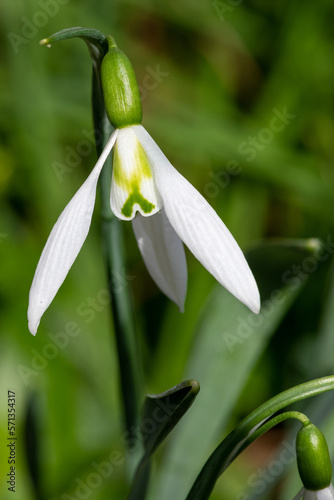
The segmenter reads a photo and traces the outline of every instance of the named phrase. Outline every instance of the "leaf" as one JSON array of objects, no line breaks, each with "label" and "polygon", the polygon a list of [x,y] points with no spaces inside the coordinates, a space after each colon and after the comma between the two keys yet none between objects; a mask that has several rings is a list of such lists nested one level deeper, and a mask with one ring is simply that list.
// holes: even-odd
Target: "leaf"
[{"label": "leaf", "polygon": [[186,376],[190,375],[200,381],[202,390],[200,400],[189,416],[186,427],[182,422],[174,434],[161,474],[153,491],[152,498],[183,500],[205,461],[215,447],[223,429],[227,426],[231,413],[248,379],[249,374],[262,354],[268,341],[291,306],[306,281],[293,274],[293,266],[301,263],[319,248],[318,240],[282,240],[260,245],[248,254],[247,258],[259,286],[262,300],[262,308],[259,315],[253,314],[220,286],[215,287],[203,311],[192,353],[186,371]]},{"label": "leaf", "polygon": [[200,389],[198,382],[194,380],[187,380],[168,390],[158,395],[148,395],[145,400],[141,425],[142,438],[144,443],[144,454],[138,466],[128,500],[139,500],[145,498],[149,478],[150,466],[150,458],[155,451],[177,424],[193,403]]}]

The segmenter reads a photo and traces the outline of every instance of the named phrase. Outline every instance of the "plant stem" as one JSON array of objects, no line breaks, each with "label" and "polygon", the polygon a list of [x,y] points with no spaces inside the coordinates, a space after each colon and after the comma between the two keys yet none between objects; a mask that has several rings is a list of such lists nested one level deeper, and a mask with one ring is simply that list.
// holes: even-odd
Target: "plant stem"
[{"label": "plant stem", "polygon": [[[106,161],[101,173],[99,182],[101,194],[102,208],[102,230],[103,248],[106,261],[108,281],[118,356],[124,412],[125,425],[129,438],[125,440],[128,444],[135,442],[130,438],[135,436],[137,453],[132,453],[130,467],[133,468],[138,460],[137,454],[141,454],[141,448],[138,444],[138,427],[140,416],[140,408],[143,397],[142,386],[142,369],[138,346],[131,298],[125,272],[123,235],[121,223],[117,220],[110,208],[110,192],[112,169],[112,155],[110,154]],[[60,31],[40,41],[40,44],[49,46],[58,41],[76,38],[81,38],[87,45],[93,64],[92,93],[92,103],[96,149],[99,157],[113,129],[106,115],[100,77],[101,62],[108,50],[108,44],[107,37],[96,29],[76,27]]]},{"label": "plant stem", "polygon": [[[118,355],[121,389],[123,401],[125,424],[129,437],[126,442],[131,442],[131,437],[137,437],[141,405],[143,396],[142,387],[142,369],[139,352],[130,290],[126,279],[124,241],[122,224],[114,215],[110,206],[110,191],[112,171],[112,154],[110,154],[102,170],[99,182],[102,206],[102,238],[107,270],[108,286],[111,298],[111,305]],[[106,116],[103,101],[99,76],[99,72],[94,67],[93,74],[93,108],[97,153],[100,154],[111,134],[113,129]],[[137,452],[133,457],[132,462],[136,462]]]},{"label": "plant stem", "polygon": [[271,419],[262,425],[253,433],[251,435],[245,442],[238,451],[238,455],[252,443],[272,428],[282,422],[288,419],[293,418],[299,420],[303,426],[310,424],[310,421],[307,416],[300,412],[296,411],[286,412],[282,413]]},{"label": "plant stem", "polygon": [[[124,241],[121,223],[113,216],[107,215],[106,204],[110,207],[110,187],[108,169],[104,169],[104,174],[100,179],[102,206],[102,235],[107,267],[108,283],[110,293],[115,335],[117,344],[120,374],[127,431],[133,433],[132,428],[138,425],[138,421],[140,406],[140,385],[141,373],[132,304],[125,272],[124,257]],[[109,190],[105,188],[109,185]]]}]

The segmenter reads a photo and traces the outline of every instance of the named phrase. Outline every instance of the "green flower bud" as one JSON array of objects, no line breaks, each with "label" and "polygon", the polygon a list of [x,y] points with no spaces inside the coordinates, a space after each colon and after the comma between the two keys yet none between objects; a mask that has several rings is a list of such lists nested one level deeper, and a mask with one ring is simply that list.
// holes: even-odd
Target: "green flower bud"
[{"label": "green flower bud", "polygon": [[313,424],[309,424],[302,427],[297,435],[296,444],[298,470],[304,487],[308,490],[314,491],[321,490],[329,486],[331,481],[332,471],[331,462],[327,444],[324,436],[320,430]]},{"label": "green flower bud", "polygon": [[117,46],[113,38],[109,36],[107,36],[109,49],[102,61],[101,68],[101,74],[102,88],[107,116],[115,128],[119,128],[127,126],[141,123],[142,117],[142,108],[139,90],[134,71],[131,63],[127,57]]}]

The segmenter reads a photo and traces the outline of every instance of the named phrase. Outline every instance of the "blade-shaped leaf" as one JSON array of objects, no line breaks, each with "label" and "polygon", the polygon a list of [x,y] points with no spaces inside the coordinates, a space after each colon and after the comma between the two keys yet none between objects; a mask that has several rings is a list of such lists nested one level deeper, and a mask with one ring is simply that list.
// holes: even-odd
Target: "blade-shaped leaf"
[{"label": "blade-shaped leaf", "polygon": [[[146,454],[151,455],[167,436],[190,407],[194,401],[200,389],[199,383],[194,380],[187,380],[168,390],[158,395],[148,395],[144,404],[143,420],[150,419],[154,422],[156,418],[156,427],[154,431],[144,430],[143,433]],[[158,410],[164,416],[157,417]]]},{"label": "blade-shaped leaf", "polygon": [[148,395],[145,400],[141,425],[141,431],[144,444],[144,454],[138,466],[128,500],[141,500],[145,498],[149,478],[150,466],[150,459],[153,453],[177,424],[193,403],[200,389],[198,382],[194,380],[187,380],[168,390],[158,395]]},{"label": "blade-shaped leaf", "polygon": [[294,301],[306,281],[293,274],[294,267],[302,264],[303,260],[319,250],[318,240],[304,240],[290,241],[284,240],[261,245],[247,254],[247,259],[258,283],[262,300],[262,308],[259,316],[251,313],[221,287],[217,286],[209,298],[203,313],[192,353],[185,375],[191,375],[200,381],[202,390],[200,400],[189,416],[186,427],[182,422],[173,435],[163,469],[153,489],[151,498],[183,500],[204,463],[214,448],[228,422],[231,413],[248,379],[249,374],[263,352],[270,338]]}]

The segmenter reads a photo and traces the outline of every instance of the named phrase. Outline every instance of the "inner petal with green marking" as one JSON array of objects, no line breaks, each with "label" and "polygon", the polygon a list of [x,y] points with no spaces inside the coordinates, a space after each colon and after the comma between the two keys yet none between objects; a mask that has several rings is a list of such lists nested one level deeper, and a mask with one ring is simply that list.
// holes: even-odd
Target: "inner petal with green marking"
[{"label": "inner petal with green marking", "polygon": [[113,169],[111,189],[111,208],[117,217],[124,220],[131,220],[135,216],[137,211],[144,216],[152,215],[157,212],[162,208],[162,203],[158,192],[156,188],[154,177],[148,158],[135,133],[131,127],[126,127],[119,130],[118,136],[113,151]]}]

